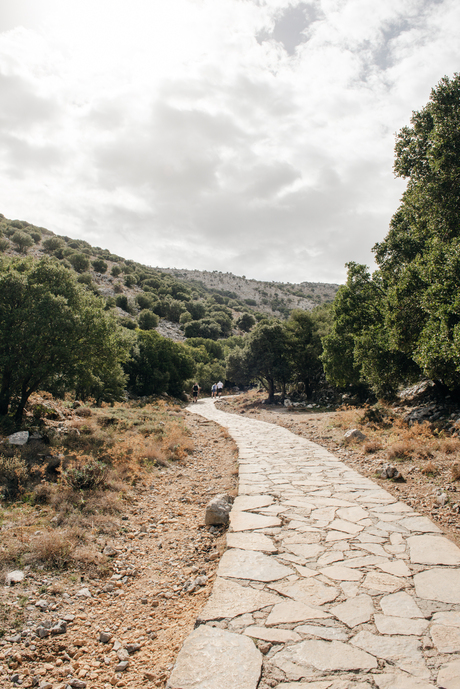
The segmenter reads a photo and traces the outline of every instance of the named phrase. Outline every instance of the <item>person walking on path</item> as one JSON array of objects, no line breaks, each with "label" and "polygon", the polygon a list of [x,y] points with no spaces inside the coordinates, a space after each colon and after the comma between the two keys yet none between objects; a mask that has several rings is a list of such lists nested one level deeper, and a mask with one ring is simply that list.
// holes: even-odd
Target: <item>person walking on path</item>
[{"label": "person walking on path", "polygon": [[211,396],[212,398],[216,397],[217,393],[217,385],[215,382],[212,386],[212,392]]},{"label": "person walking on path", "polygon": [[192,389],[193,399],[193,403],[197,403],[200,388],[197,382],[195,382]]},{"label": "person walking on path", "polygon": [[219,380],[219,382],[217,384],[217,396],[219,396],[220,398],[222,391],[223,387],[223,383]]}]

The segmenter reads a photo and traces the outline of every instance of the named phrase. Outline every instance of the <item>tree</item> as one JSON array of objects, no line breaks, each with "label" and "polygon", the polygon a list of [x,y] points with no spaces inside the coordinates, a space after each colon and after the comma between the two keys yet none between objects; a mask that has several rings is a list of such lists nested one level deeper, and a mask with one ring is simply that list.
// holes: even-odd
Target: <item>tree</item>
[{"label": "tree", "polygon": [[148,396],[165,392],[174,396],[180,396],[184,388],[184,382],[195,374],[195,366],[193,360],[184,346],[161,336],[155,331],[137,331],[137,340],[131,351],[129,360],[126,365],[125,369],[128,375],[128,389],[136,395]]},{"label": "tree", "polygon": [[202,337],[217,340],[221,334],[221,327],[216,321],[210,318],[203,318],[202,320],[192,321],[186,324],[184,329],[184,333],[187,338],[192,337]]},{"label": "tree", "polygon": [[153,329],[157,327],[159,322],[159,317],[151,311],[147,309],[145,309],[140,312],[138,321],[139,323],[139,328],[143,330],[149,330]]},{"label": "tree", "polygon": [[63,249],[65,246],[65,242],[59,237],[54,236],[46,239],[42,243],[42,247],[45,252],[51,253],[59,249]]},{"label": "tree", "polygon": [[113,316],[104,310],[104,302],[77,283],[72,273],[54,261],[45,258],[37,262],[27,259],[9,261],[3,260],[0,264],[0,415],[14,413],[16,420],[20,420],[29,396],[37,390],[64,391],[87,385],[88,381],[102,381],[104,376],[116,368],[127,353],[128,345]]},{"label": "tree", "polygon": [[80,273],[84,272],[89,270],[90,266],[90,261],[88,257],[82,253],[74,253],[68,256],[69,261],[75,270]]},{"label": "tree", "polygon": [[16,231],[11,238],[11,239],[21,253],[27,253],[27,248],[33,246],[34,242],[33,238],[27,233],[20,231]]},{"label": "tree", "polygon": [[321,359],[322,345],[317,323],[313,314],[309,312],[297,309],[292,311],[290,317],[285,326],[288,338],[288,349],[293,377],[302,383],[306,394],[310,396],[315,384],[319,383],[323,370]]},{"label": "tree", "polygon": [[288,340],[286,331],[282,324],[278,322],[273,323],[261,323],[251,332],[244,347],[232,349],[227,358],[227,378],[237,383],[246,383],[252,380],[258,380],[268,392],[268,398],[271,403],[274,398],[276,384],[280,385],[284,397],[285,387],[291,375],[291,367],[288,352]]},{"label": "tree", "polygon": [[250,313],[245,313],[240,316],[236,322],[236,326],[241,330],[245,332],[249,332],[256,322],[256,319]]},{"label": "tree", "polygon": [[92,266],[95,271],[99,273],[106,273],[107,269],[108,269],[108,265],[103,259],[99,258],[96,259],[92,261]]},{"label": "tree", "polygon": [[332,334],[324,340],[325,355],[323,359],[328,378],[334,382],[347,383],[366,382],[378,394],[390,395],[399,384],[409,382],[423,375],[433,378],[452,390],[460,388],[460,300],[458,296],[460,276],[460,77],[457,73],[452,80],[445,76],[432,91],[429,103],[411,118],[411,127],[404,127],[397,136],[394,167],[396,175],[409,180],[400,205],[392,219],[387,237],[374,247],[378,270],[370,277],[366,267],[350,264],[347,285],[339,290],[334,305],[335,320]]}]

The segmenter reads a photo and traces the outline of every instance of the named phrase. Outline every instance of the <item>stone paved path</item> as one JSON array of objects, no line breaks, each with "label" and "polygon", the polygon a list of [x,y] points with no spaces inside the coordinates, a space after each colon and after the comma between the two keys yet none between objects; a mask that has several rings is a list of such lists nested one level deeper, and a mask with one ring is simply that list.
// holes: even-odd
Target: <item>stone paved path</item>
[{"label": "stone paved path", "polygon": [[460,550],[441,534],[438,527],[371,481],[352,470],[325,449],[281,427],[219,411],[210,400],[204,400],[188,409],[227,427],[239,447],[239,494],[232,509],[227,551],[223,555],[211,597],[200,614],[199,623],[181,649],[167,687],[173,689],[371,689],[427,689],[433,687],[460,689]]}]

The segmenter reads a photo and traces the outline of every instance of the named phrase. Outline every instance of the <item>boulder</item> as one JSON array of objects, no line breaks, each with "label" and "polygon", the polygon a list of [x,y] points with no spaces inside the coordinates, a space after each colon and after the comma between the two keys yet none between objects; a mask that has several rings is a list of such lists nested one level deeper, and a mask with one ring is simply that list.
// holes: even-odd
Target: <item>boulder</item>
[{"label": "boulder", "polygon": [[380,476],[383,479],[391,479],[400,481],[404,481],[403,477],[396,467],[389,465],[381,465]]},{"label": "boulder", "polygon": [[212,525],[228,525],[229,521],[229,515],[232,508],[233,501],[233,497],[227,494],[220,494],[213,498],[206,507],[205,520],[205,524],[209,526]]},{"label": "boulder", "polygon": [[10,445],[16,445],[21,446],[27,444],[29,437],[29,431],[20,431],[8,436],[7,439]]},{"label": "boulder", "polygon": [[350,429],[344,434],[344,438],[345,442],[356,441],[362,441],[366,439],[366,436],[358,429]]},{"label": "boulder", "polygon": [[23,581],[24,579],[24,572],[20,570],[17,570],[10,572],[5,577],[7,587],[8,586],[12,586]]}]

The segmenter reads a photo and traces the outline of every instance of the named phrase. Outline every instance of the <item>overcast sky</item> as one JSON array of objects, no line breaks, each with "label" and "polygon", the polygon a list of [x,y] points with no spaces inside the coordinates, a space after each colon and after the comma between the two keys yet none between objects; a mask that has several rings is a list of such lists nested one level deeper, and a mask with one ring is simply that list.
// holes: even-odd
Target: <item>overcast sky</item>
[{"label": "overcast sky", "polygon": [[10,218],[23,219],[153,266],[220,270],[265,280],[344,282],[346,261],[372,263],[372,246],[386,235],[390,219],[397,207],[405,183],[392,175],[394,135],[429,98],[431,88],[444,76],[460,70],[460,1],[447,0],[181,0],[0,0],[0,212]]}]

